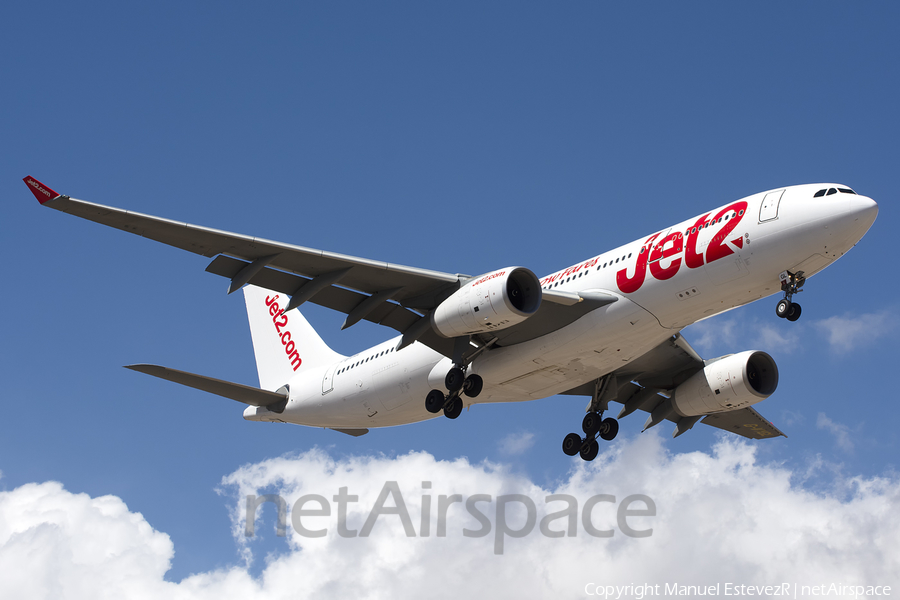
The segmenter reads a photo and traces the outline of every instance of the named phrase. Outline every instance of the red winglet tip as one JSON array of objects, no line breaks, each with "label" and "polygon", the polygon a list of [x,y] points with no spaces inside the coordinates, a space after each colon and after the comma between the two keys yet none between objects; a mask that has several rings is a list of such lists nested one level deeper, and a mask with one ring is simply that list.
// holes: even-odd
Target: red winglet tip
[{"label": "red winglet tip", "polygon": [[30,176],[26,176],[23,180],[36,198],[42,205],[48,201],[60,196],[59,194],[47,186]]}]

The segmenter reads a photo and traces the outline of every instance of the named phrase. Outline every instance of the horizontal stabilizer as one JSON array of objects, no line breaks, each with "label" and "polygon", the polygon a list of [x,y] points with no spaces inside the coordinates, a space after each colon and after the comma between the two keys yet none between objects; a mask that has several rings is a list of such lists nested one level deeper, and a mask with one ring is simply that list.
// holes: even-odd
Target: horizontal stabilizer
[{"label": "horizontal stabilizer", "polygon": [[138,364],[125,366],[126,368],[213,394],[225,397],[248,405],[263,406],[286,402],[288,398],[287,392],[273,392],[239,384],[181,371],[157,365]]}]

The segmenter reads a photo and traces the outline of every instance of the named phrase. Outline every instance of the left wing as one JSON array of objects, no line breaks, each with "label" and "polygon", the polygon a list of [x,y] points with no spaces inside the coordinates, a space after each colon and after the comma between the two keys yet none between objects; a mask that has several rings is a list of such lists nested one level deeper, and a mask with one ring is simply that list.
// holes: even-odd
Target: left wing
[{"label": "left wing", "polygon": [[[404,334],[403,345],[418,340],[448,357],[453,355],[454,340],[441,337],[430,326],[429,313],[471,277],[465,275],[445,273],[372,260],[287,244],[161,218],[75,199],[61,195],[30,176],[23,179],[40,203],[50,208],[144,237],[206,257],[217,257],[207,266],[207,271],[230,279],[229,294],[248,283],[292,296],[286,311],[308,301],[348,314],[344,328],[364,320],[390,327]],[[593,309],[616,300],[612,296],[595,295],[584,298],[574,293],[542,289],[543,302],[537,313],[518,325],[475,340],[479,344],[507,345],[529,340],[569,324]]]},{"label": "left wing", "polygon": [[706,416],[702,423],[752,439],[763,439],[781,436],[787,437],[784,433],[767,420],[752,407]]},{"label": "left wing", "polygon": [[[615,397],[609,399],[624,404],[620,418],[638,410],[650,412],[665,400],[658,392],[670,392],[704,367],[704,361],[681,335],[677,334],[639,358],[614,372],[611,380],[617,382]],[[764,439],[786,435],[751,407],[708,415],[698,421],[751,439]],[[567,395],[583,395],[592,396],[598,384],[596,380],[563,393]],[[681,435],[699,420],[683,424],[673,432],[673,436]],[[687,419],[674,414],[666,418],[676,424]]]}]

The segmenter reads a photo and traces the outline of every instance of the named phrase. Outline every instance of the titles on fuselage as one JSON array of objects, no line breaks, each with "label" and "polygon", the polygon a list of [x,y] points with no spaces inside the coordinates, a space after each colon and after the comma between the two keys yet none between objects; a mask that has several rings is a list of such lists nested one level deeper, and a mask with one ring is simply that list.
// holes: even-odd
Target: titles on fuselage
[{"label": "titles on fuselage", "polygon": [[[641,288],[645,282],[648,269],[654,278],[661,281],[673,278],[683,265],[690,269],[695,269],[735,253],[726,241],[747,211],[747,201],[738,201],[723,208],[710,219],[710,213],[703,214],[686,230],[672,231],[657,241],[662,232],[651,235],[642,244],[633,265],[633,274],[629,278],[627,266],[616,272],[616,284],[620,292],[627,294],[635,292]],[[593,267],[601,261],[599,256],[539,280],[542,286],[578,275],[580,271]],[[698,252],[697,247],[701,231],[718,224],[723,225],[709,241],[705,249]],[[743,247],[743,238],[739,237],[729,242],[739,248]],[[633,257],[633,252],[620,260]]]}]

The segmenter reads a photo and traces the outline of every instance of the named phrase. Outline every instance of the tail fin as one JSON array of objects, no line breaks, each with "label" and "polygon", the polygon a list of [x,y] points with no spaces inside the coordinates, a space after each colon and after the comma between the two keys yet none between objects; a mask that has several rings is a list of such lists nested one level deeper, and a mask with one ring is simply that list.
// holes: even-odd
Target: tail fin
[{"label": "tail fin", "polygon": [[261,389],[273,391],[285,384],[296,374],[308,369],[337,361],[344,357],[330,349],[297,309],[283,314],[283,307],[287,305],[289,297],[261,288],[249,285],[243,288]]}]

